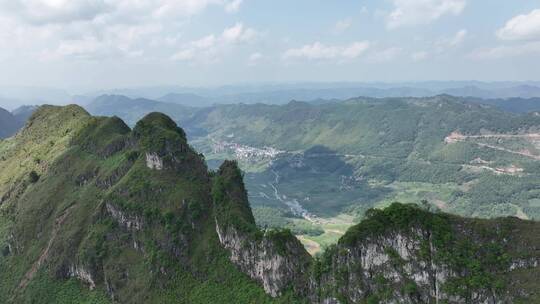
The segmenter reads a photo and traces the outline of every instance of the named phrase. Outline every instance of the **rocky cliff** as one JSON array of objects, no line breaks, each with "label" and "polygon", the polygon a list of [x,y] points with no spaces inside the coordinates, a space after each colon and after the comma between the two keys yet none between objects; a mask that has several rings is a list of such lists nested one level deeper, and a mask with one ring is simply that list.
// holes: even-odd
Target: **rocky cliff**
[{"label": "rocky cliff", "polygon": [[487,220],[466,219],[446,214],[428,212],[413,205],[394,204],[383,210],[370,210],[363,221],[349,230],[336,245],[329,248],[320,256],[312,258],[289,230],[262,230],[256,226],[247,197],[241,172],[235,162],[226,161],[217,172],[209,172],[203,157],[189,146],[184,132],[167,116],[157,113],[148,114],[131,130],[120,119],[92,117],[79,107],[71,106],[62,108],[46,107],[37,111],[24,129],[8,142],[0,142],[0,212],[0,303],[33,303],[37,301],[56,303],[307,303],[502,303],[538,301],[539,296],[540,228],[538,223],[510,218]]},{"label": "rocky cliff", "polygon": [[311,258],[288,231],[261,231],[255,227],[240,172],[234,162],[225,162],[214,179],[214,203],[217,211],[216,228],[221,244],[230,251],[230,260],[241,270],[260,283],[267,293],[275,297],[288,289],[313,303],[363,303],[367,301],[375,303],[507,303],[538,297],[536,291],[527,286],[525,279],[519,273],[540,274],[539,224],[512,218],[489,220],[468,219],[441,213],[431,213],[413,205],[394,204],[383,210],[370,210],[365,220],[350,229],[338,244],[327,249],[321,257]]}]

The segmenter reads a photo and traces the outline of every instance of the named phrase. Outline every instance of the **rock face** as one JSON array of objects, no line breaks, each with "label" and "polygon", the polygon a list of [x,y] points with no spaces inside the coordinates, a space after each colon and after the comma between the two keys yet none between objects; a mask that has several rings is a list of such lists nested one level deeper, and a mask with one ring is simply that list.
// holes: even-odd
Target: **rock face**
[{"label": "rock face", "polygon": [[[42,270],[52,279],[76,278],[89,288],[106,292],[114,303],[164,303],[172,301],[170,296],[183,296],[186,303],[214,303],[219,299],[248,303],[271,302],[265,293],[281,302],[302,303],[494,303],[533,302],[539,299],[540,227],[538,223],[511,218],[491,220],[466,219],[440,213],[431,213],[412,205],[393,204],[384,210],[369,210],[364,220],[350,229],[335,246],[330,247],[320,256],[312,258],[289,230],[260,230],[256,225],[243,182],[242,173],[235,162],[226,161],[217,172],[208,172],[204,159],[187,144],[184,133],[173,121],[161,114],[151,114],[139,122],[133,132],[115,119],[89,117],[76,108],[68,108],[64,120],[79,112],[86,120],[74,133],[69,148],[48,160],[49,168],[41,172],[40,181],[22,187],[12,184],[0,188],[2,202],[0,244],[0,268],[8,271],[0,271],[0,303],[44,302],[32,297],[34,275]],[[28,146],[10,145],[14,152],[5,155],[27,155]],[[26,181],[27,171],[21,171],[15,180]],[[33,135],[34,131],[27,127],[14,140],[24,134]],[[49,295],[65,295],[59,290],[46,290]],[[3,162],[16,163],[19,158],[10,158]],[[50,147],[50,140],[42,139],[45,146]],[[42,138],[41,127],[36,132]],[[19,272],[20,278],[11,278]]]},{"label": "rock face", "polygon": [[[274,297],[282,295],[284,290],[291,287],[298,296],[309,299],[310,303],[362,303],[366,302],[387,303],[513,303],[517,298],[529,295],[520,283],[508,279],[513,271],[519,270],[539,274],[540,252],[529,245],[529,240],[519,239],[524,232],[518,219],[508,219],[500,222],[480,220],[469,220],[442,214],[433,214],[410,205],[393,204],[387,211],[377,211],[366,220],[349,231],[338,244],[326,250],[320,258],[314,259],[305,256],[305,251],[285,236],[273,238],[268,230],[258,237],[239,221],[226,221],[227,216],[216,218],[216,229],[222,246],[230,251],[230,260],[243,272],[260,283],[268,294]],[[236,204],[237,212],[243,204],[241,196],[230,195],[220,203]],[[232,205],[222,210],[230,213]],[[527,258],[520,257],[525,251]]]},{"label": "rock face", "polygon": [[285,289],[291,288],[298,294],[306,294],[308,286],[308,277],[306,271],[309,267],[310,257],[300,242],[288,231],[258,231],[248,201],[240,170],[235,162],[225,162],[221,167],[216,178],[213,191],[215,207],[219,216],[216,216],[216,230],[221,245],[230,252],[230,260],[243,272],[261,284],[266,292],[274,297],[281,295]]},{"label": "rock face", "polygon": [[69,268],[68,275],[71,277],[75,277],[83,282],[88,285],[88,287],[92,290],[96,287],[96,283],[94,277],[91,272],[84,267],[77,265],[71,265]]},{"label": "rock face", "polygon": [[110,203],[106,203],[105,206],[106,210],[110,215],[113,218],[122,226],[130,230],[141,230],[143,227],[143,221],[141,217],[134,215],[130,215],[123,211],[119,208]]},{"label": "rock face", "polygon": [[[352,247],[338,246],[331,256],[329,266],[331,270],[321,276],[317,284],[320,290],[333,290],[355,304],[367,298],[378,298],[380,302],[401,303],[432,303],[443,299],[450,300],[440,289],[452,273],[446,266],[437,264],[431,261],[432,249],[429,232],[418,229],[412,229],[409,233],[399,232],[379,237],[373,238]],[[326,302],[335,302],[332,296],[328,297],[323,296],[319,301]],[[426,250],[427,256],[420,259],[419,254],[422,250]],[[425,243],[429,244],[429,248],[423,248]],[[372,296],[380,293],[384,296]]]},{"label": "rock face", "polygon": [[157,153],[146,153],[146,164],[148,168],[158,170],[162,170],[163,168],[163,160],[159,156]]},{"label": "rock face", "polygon": [[281,295],[283,290],[293,285],[298,292],[305,288],[302,278],[306,260],[299,258],[305,255],[305,251],[301,244],[297,241],[292,240],[288,241],[284,244],[284,252],[280,252],[272,238],[267,235],[263,235],[262,239],[257,241],[247,235],[241,233],[233,227],[225,228],[216,223],[216,229],[220,241],[223,247],[229,250],[231,254],[230,260],[253,279],[259,282],[267,293],[274,297]]}]

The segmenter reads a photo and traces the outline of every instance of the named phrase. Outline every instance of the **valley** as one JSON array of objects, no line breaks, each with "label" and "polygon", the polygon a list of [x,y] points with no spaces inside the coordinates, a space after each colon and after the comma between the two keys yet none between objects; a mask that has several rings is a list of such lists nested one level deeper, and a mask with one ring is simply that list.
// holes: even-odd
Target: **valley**
[{"label": "valley", "polygon": [[[487,194],[476,187],[492,187],[499,177],[513,191],[522,189],[519,195],[532,191],[525,206],[518,198],[496,204],[487,197],[485,203],[488,210],[528,218],[532,207],[539,207],[534,179],[528,187],[521,175],[481,173],[461,182],[409,180],[400,175],[389,180],[365,168],[367,162],[404,161],[396,155],[375,155],[371,153],[343,153],[320,144],[304,150],[292,150],[277,146],[229,140],[217,140],[215,136],[201,136],[191,144],[211,150],[204,155],[191,148],[185,132],[171,118],[159,113],[149,113],[132,128],[116,117],[92,117],[78,106],[58,107],[44,106],[36,111],[27,124],[15,137],[1,141],[0,212],[0,300],[7,303],[29,302],[40,297],[50,302],[129,303],[216,303],[220,301],[248,303],[325,303],[336,297],[357,301],[375,298],[401,299],[405,302],[449,299],[456,303],[471,299],[497,298],[506,301],[538,298],[536,285],[523,285],[529,276],[536,276],[540,258],[533,245],[538,243],[538,223],[510,217],[489,220],[465,218],[445,212],[459,213],[456,204],[470,207],[465,197],[479,191],[474,200]],[[508,155],[473,155],[469,158],[502,163]],[[461,169],[462,164],[445,158],[443,165]],[[524,157],[517,159],[523,167],[533,160]],[[414,293],[402,292],[412,284],[416,285]],[[412,164],[424,164],[427,160],[417,159]],[[372,271],[382,274],[380,278],[372,278]],[[492,195],[500,199],[501,187]],[[344,277],[350,278],[347,286],[341,283]],[[474,274],[466,271],[476,264]],[[217,166],[208,172],[207,164]],[[450,145],[460,145],[473,138]],[[458,251],[460,260],[452,258]],[[434,294],[443,287],[444,293]],[[534,173],[527,169],[528,178]]]},{"label": "valley", "polygon": [[431,0],[341,1],[163,0],[0,0],[0,215],[0,304],[540,304],[540,0]]}]

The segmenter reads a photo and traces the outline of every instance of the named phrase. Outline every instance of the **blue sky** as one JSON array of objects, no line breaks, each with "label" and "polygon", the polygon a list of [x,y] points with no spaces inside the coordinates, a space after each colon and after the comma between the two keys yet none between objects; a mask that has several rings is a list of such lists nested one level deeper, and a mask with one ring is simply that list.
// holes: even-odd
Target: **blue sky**
[{"label": "blue sky", "polygon": [[0,85],[23,85],[97,89],[102,88],[163,85],[214,85],[255,82],[326,81],[384,81],[388,82],[434,80],[540,80],[540,2],[529,0],[397,0],[375,1],[345,0],[328,1],[286,0],[15,0],[0,0]]}]

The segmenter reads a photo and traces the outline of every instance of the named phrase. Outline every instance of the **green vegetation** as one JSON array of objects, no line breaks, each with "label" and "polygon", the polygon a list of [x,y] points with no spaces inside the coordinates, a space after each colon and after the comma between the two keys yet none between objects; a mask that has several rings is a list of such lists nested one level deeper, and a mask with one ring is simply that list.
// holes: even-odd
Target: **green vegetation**
[{"label": "green vegetation", "polygon": [[[116,301],[131,303],[211,303],[225,302],[246,303],[289,303],[295,301],[290,294],[273,300],[256,284],[229,262],[227,252],[219,246],[214,223],[215,216],[211,194],[211,179],[201,156],[187,145],[184,131],[163,114],[152,114],[142,120],[132,132],[119,118],[92,118],[78,106],[63,107],[43,107],[34,114],[27,127],[15,138],[0,143],[1,159],[0,194],[2,201],[0,208],[0,303],[108,303],[112,294]],[[146,168],[145,153],[158,153],[166,165],[161,171]],[[87,288],[90,283],[97,286],[92,292]]]},{"label": "green vegetation", "polygon": [[256,207],[252,210],[258,226],[263,229],[272,228],[286,228],[296,235],[302,235],[317,236],[323,234],[324,230],[318,225],[296,216],[290,212],[280,209],[268,207]]},{"label": "green vegetation", "polygon": [[[540,193],[532,186],[540,182],[539,152],[537,138],[527,138],[524,134],[537,133],[540,128],[540,116],[509,113],[490,107],[469,103],[460,98],[443,95],[427,98],[357,98],[345,101],[321,104],[294,102],[284,105],[222,105],[199,110],[193,117],[177,116],[177,120],[189,130],[199,130],[193,133],[195,146],[204,153],[211,166],[219,165],[220,160],[238,157],[233,151],[214,151],[213,144],[216,140],[260,148],[268,146],[287,152],[272,159],[254,160],[244,155],[237,160],[245,174],[245,182],[251,205],[276,210],[289,210],[286,201],[296,201],[310,213],[326,219],[345,214],[353,215],[360,219],[368,208],[388,206],[394,200],[413,204],[426,199],[433,208],[460,215],[487,218],[502,216],[515,216],[532,219],[540,218],[540,208],[533,203],[540,198]],[[286,212],[280,215],[273,214],[267,219],[255,211],[257,225],[271,227],[280,225],[296,231]],[[444,140],[454,132],[465,135],[500,134],[504,136],[463,138],[453,142]]]},{"label": "green vegetation", "polygon": [[[503,275],[509,267],[512,258],[522,258],[525,252],[521,252],[509,247],[502,241],[511,237],[511,232],[515,227],[515,223],[512,219],[489,222],[485,220],[464,219],[441,213],[432,213],[411,204],[407,205],[395,203],[384,209],[371,209],[366,212],[366,218],[359,224],[350,228],[347,232],[339,241],[339,246],[354,247],[361,242],[399,231],[410,235],[416,228],[429,233],[429,241],[435,247],[431,250],[427,238],[421,239],[425,244],[419,254],[422,259],[446,265],[461,276],[452,278],[443,286],[444,291],[472,302],[473,290],[490,290],[496,293],[503,292],[510,281]],[[402,262],[397,253],[392,251],[387,251],[388,257],[395,260],[394,265],[399,268]],[[417,289],[406,283],[404,292],[409,293]]]},{"label": "green vegetation", "polygon": [[[539,227],[536,223],[509,218],[494,220],[466,219],[444,213],[433,213],[410,204],[393,203],[386,209],[367,209],[389,198],[388,188],[417,187],[419,191],[408,191],[410,201],[445,188],[437,199],[457,198],[453,202],[460,202],[460,192],[483,193],[473,188],[495,191],[476,179],[467,180],[467,184],[449,183],[434,186],[430,183],[341,178],[354,175],[358,169],[344,156],[322,147],[303,152],[299,163],[294,158],[274,163],[277,175],[266,183],[282,200],[301,199],[304,192],[294,192],[286,185],[298,175],[290,164],[300,164],[310,178],[326,185],[323,190],[332,194],[367,190],[356,208],[348,208],[349,212],[365,210],[365,219],[348,230],[336,245],[331,246],[315,258],[310,257],[289,229],[260,230],[250,207],[242,173],[236,161],[227,161],[215,172],[208,172],[204,159],[188,145],[184,131],[165,115],[154,113],[142,119],[132,132],[120,119],[92,117],[78,106],[44,107],[35,113],[24,130],[15,137],[1,142],[0,183],[0,303],[33,303],[42,301],[54,303],[229,303],[302,303],[307,295],[331,295],[346,301],[350,299],[341,287],[350,283],[350,272],[363,276],[361,268],[341,266],[338,261],[346,258],[363,243],[401,233],[416,238],[422,245],[412,260],[429,265],[428,260],[447,266],[456,273],[443,286],[444,291],[471,301],[472,290],[489,290],[495,293],[513,292],[511,284],[525,281],[531,273],[507,272],[512,260],[538,258],[529,244],[538,244]],[[265,253],[264,259],[274,261],[274,253],[288,263],[285,270],[294,273],[281,297],[270,298],[260,285],[239,270],[230,260],[230,252],[221,245],[216,228],[216,221],[221,229],[235,228],[244,238],[246,244]],[[278,226],[283,218],[305,238],[329,238],[328,232],[344,230],[352,221],[352,216],[341,218],[340,225],[322,220],[311,223],[271,205],[257,210],[258,217],[270,216],[267,223]],[[400,281],[399,287],[383,276],[374,276],[379,287],[365,295],[363,300],[380,301],[395,296],[394,290],[409,297],[416,297],[424,288],[409,280]],[[496,189],[504,196],[534,208],[538,205],[533,179],[531,184],[514,183],[511,178],[501,174],[496,181],[513,189],[519,186],[523,197],[508,189]],[[406,260],[395,250],[389,248],[383,252],[390,257],[390,266],[403,276]],[[146,161],[149,154],[165,165],[161,168],[149,168]],[[336,214],[350,206],[338,203],[330,205]],[[295,115],[300,115],[306,106],[302,104],[292,104]],[[311,112],[303,118],[308,120],[322,113]],[[538,289],[534,283],[523,283],[530,290]],[[316,230],[319,224],[324,234],[312,236]],[[340,187],[329,185],[332,179],[339,180]],[[327,154],[324,161],[316,159],[320,154]],[[488,205],[493,196],[480,203]],[[425,234],[418,235],[416,227]],[[307,206],[311,200],[302,200]]]}]

